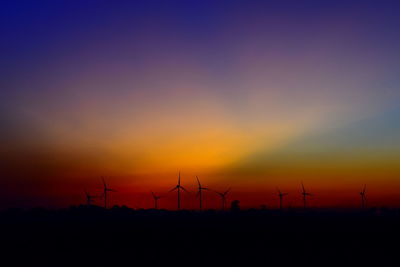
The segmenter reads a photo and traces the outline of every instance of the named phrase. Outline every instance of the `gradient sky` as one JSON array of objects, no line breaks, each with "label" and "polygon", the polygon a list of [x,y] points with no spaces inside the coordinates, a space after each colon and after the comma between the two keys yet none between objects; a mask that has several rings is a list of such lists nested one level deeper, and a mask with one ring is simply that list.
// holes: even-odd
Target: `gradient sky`
[{"label": "gradient sky", "polygon": [[[301,205],[300,184],[302,180],[315,196],[309,201],[312,206],[354,206],[359,204],[358,192],[367,183],[369,205],[400,206],[400,5],[398,1],[94,1],[1,1],[0,6],[0,167],[0,207],[27,207],[32,206],[61,207],[85,202],[83,189],[96,193],[101,190],[100,176],[106,176],[109,184],[119,191],[110,198],[111,204],[146,207],[152,206],[150,190],[170,196],[159,203],[161,207],[171,208],[175,207],[175,195],[164,193],[175,185],[178,171],[182,171],[182,183],[190,190],[195,191],[195,175],[199,176],[205,185],[220,191],[232,186],[231,199],[239,199],[244,207],[256,207],[263,203],[274,208],[278,203],[275,190],[277,186],[288,192],[287,205],[297,206]],[[206,197],[207,207],[218,207],[218,197],[210,192]],[[193,195],[185,196],[185,208],[193,208],[197,204]]]}]

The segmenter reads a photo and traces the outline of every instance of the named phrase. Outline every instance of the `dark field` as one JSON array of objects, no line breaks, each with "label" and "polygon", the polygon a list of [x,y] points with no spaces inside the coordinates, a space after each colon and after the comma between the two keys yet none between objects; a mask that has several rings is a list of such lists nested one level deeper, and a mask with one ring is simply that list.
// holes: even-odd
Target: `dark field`
[{"label": "dark field", "polygon": [[185,211],[180,212],[147,210],[134,210],[116,207],[107,211],[98,207],[87,208],[82,206],[66,210],[50,211],[38,209],[27,211],[12,210],[1,213],[1,237],[3,260],[10,258],[16,266],[49,264],[53,266],[65,265],[76,266],[91,266],[107,264],[111,266],[227,266],[237,264],[244,266],[375,266],[398,266],[399,260],[400,217],[398,210],[355,212],[311,211],[305,212],[293,210],[285,212],[262,210],[251,210],[235,212],[227,212],[207,211],[203,212]]}]

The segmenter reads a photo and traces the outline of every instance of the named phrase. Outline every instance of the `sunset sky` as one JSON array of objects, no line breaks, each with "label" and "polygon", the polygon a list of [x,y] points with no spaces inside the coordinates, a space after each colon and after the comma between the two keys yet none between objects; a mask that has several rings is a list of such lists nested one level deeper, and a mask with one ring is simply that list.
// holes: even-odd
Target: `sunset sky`
[{"label": "sunset sky", "polygon": [[[359,191],[367,183],[367,199],[370,206],[400,206],[400,1],[233,1],[1,1],[0,6],[0,208],[41,206],[60,207],[85,203],[84,189],[98,195],[101,189],[101,176],[105,176],[109,185],[119,191],[110,195],[110,204],[147,208],[153,205],[150,190],[168,197],[159,201],[160,207],[175,209],[175,193],[165,193],[177,183],[178,170],[182,172],[182,185],[193,193],[184,196],[183,208],[197,208],[195,175],[199,176],[205,186],[221,191],[233,187],[228,201],[240,199],[242,207],[277,206],[276,186],[289,193],[285,205],[296,207],[301,205],[300,185],[301,180],[315,197],[310,198],[310,206],[359,206]],[[219,200],[216,194],[206,192],[204,205],[209,208],[219,208]]]}]

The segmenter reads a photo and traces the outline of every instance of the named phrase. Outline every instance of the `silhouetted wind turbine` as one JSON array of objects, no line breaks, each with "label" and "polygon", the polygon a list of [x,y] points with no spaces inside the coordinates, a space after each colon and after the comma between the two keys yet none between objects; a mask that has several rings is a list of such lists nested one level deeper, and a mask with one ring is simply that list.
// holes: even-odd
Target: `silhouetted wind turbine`
[{"label": "silhouetted wind turbine", "polygon": [[103,190],[104,204],[104,208],[107,209],[107,192],[117,192],[116,190],[108,188],[106,183],[103,177],[102,178],[103,186]]},{"label": "silhouetted wind turbine", "polygon": [[90,193],[86,191],[85,192],[85,193],[87,201],[87,206],[91,206],[92,204],[92,202],[94,198],[98,198],[99,196],[90,195]]},{"label": "silhouetted wind turbine", "polygon": [[188,192],[185,188],[181,186],[180,181],[180,173],[179,171],[178,180],[178,184],[168,192],[171,192],[177,190],[177,209],[180,210],[180,191],[181,189],[186,192],[188,193]]},{"label": "silhouetted wind turbine", "polygon": [[155,195],[152,191],[151,193],[154,199],[154,205],[155,203],[154,209],[158,209],[158,200],[161,198],[163,198],[163,196],[159,196]]},{"label": "silhouetted wind turbine", "polygon": [[280,203],[280,210],[284,209],[283,208],[283,197],[289,194],[287,193],[282,193],[278,187],[277,189]]},{"label": "silhouetted wind turbine", "polygon": [[303,196],[303,200],[304,208],[305,210],[307,205],[306,200],[307,196],[311,196],[313,195],[307,192],[306,191],[303,183],[301,183],[302,187],[302,193],[301,193]]},{"label": "silhouetted wind turbine", "polygon": [[217,191],[213,191],[216,193],[221,197],[222,205],[222,210],[225,210],[226,198],[227,194],[230,192],[231,188],[229,188],[229,189],[222,193]]},{"label": "silhouetted wind turbine", "polygon": [[365,208],[366,196],[366,186],[365,184],[363,190],[359,193],[361,197],[361,208],[363,209]]},{"label": "silhouetted wind turbine", "polygon": [[209,190],[208,188],[204,187],[202,187],[198,177],[196,175],[196,177],[198,184],[198,192],[196,196],[199,197],[199,206],[201,211],[202,209],[202,191],[205,190]]}]

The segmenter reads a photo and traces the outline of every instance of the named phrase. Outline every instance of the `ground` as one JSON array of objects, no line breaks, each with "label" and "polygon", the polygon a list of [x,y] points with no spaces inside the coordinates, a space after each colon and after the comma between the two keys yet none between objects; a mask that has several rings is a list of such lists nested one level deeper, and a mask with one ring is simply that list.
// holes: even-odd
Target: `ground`
[{"label": "ground", "polygon": [[398,210],[342,211],[306,211],[294,210],[288,211],[252,210],[232,212],[207,211],[201,212],[194,211],[134,210],[124,207],[118,207],[108,210],[98,207],[80,207],[54,211],[36,209],[27,211],[13,210],[0,213],[1,225],[2,259],[11,258],[17,267],[23,262],[33,265],[39,264],[84,266],[110,263],[110,266],[227,266],[231,265],[254,266],[373,266],[398,266],[397,255],[400,237],[400,216]]}]

